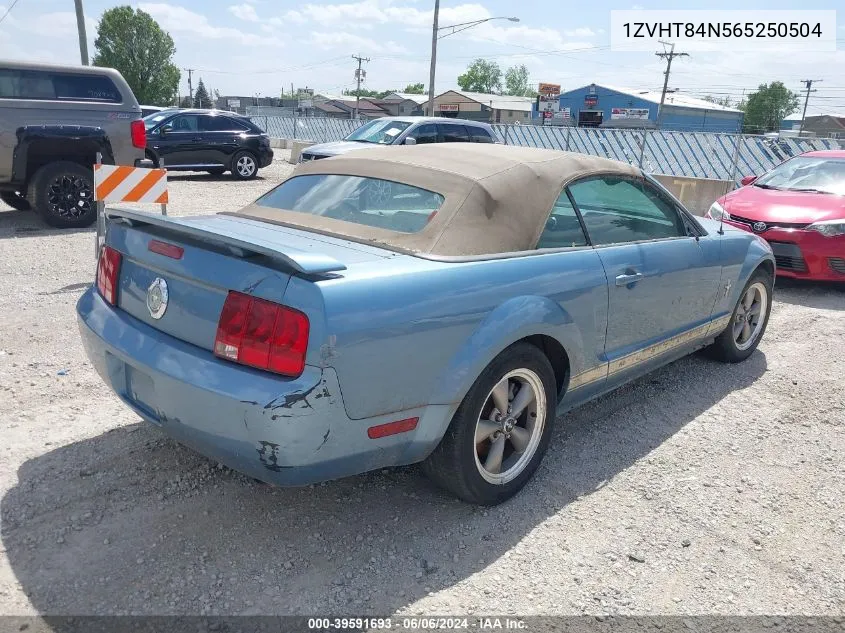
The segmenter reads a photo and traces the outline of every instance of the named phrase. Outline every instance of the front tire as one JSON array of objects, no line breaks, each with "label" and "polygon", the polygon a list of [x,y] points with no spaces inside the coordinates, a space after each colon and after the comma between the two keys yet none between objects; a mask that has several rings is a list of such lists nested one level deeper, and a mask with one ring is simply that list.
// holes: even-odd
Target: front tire
[{"label": "front tire", "polygon": [[220,167],[222,168],[217,168],[209,169],[205,170],[211,175],[218,176],[223,174],[225,172],[225,168]]},{"label": "front tire", "polygon": [[258,170],[258,164],[255,156],[251,153],[247,151],[240,151],[233,156],[231,170],[234,177],[239,180],[249,180],[256,177]]},{"label": "front tire", "polygon": [[96,206],[94,195],[93,171],[76,163],[65,161],[57,161],[41,167],[36,173],[30,186],[28,199],[33,208],[38,212],[48,225],[58,228],[82,228],[92,225],[96,219]]},{"label": "front tire", "polygon": [[432,481],[468,502],[481,505],[496,505],[512,497],[526,485],[538,467],[548,447],[555,416],[557,396],[555,375],[549,360],[536,346],[526,343],[517,343],[498,355],[480,375],[461,403],[439,445],[422,464],[423,470]]},{"label": "front tire", "polygon": [[773,279],[766,271],[758,269],[751,277],[743,290],[731,316],[730,322],[726,328],[706,350],[709,356],[722,362],[733,363],[744,361],[756,350],[767,326],[772,304]]},{"label": "front tire", "polygon": [[28,211],[32,209],[31,205],[27,199],[16,192],[10,191],[0,191],[0,199],[6,204],[16,210],[23,211]]}]

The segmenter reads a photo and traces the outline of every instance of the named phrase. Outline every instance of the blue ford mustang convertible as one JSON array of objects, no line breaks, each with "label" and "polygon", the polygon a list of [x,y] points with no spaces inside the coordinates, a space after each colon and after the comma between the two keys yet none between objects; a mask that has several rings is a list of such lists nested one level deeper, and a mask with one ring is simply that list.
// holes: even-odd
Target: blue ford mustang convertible
[{"label": "blue ford mustang convertible", "polygon": [[96,283],[78,302],[77,311],[86,352],[100,375],[129,408],[179,441],[254,478],[281,485],[300,485],[418,461],[432,480],[473,504],[496,504],[518,492],[532,476],[547,449],[556,415],[700,348],[726,362],[739,362],[751,355],[764,333],[771,307],[775,260],[766,242],[752,234],[694,217],[659,184],[627,164],[571,153],[493,145],[457,144],[382,148],[303,164],[287,179],[244,210],[210,216],[177,218],[127,211],[108,211],[106,240],[100,251]]}]

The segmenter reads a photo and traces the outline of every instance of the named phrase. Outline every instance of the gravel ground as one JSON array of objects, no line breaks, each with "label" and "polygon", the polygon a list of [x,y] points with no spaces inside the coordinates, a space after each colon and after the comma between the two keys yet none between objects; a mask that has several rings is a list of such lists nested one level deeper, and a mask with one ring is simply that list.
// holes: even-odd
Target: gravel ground
[{"label": "gravel ground", "polygon": [[[0,211],[0,313],[0,393],[2,550],[0,554],[0,614],[337,614],[448,613],[581,614],[842,614],[845,601],[845,472],[841,466],[845,447],[845,287],[778,282],[770,327],[758,351],[745,363],[729,367],[693,355],[560,419],[549,452],[533,483],[512,501],[489,511],[465,505],[431,487],[415,468],[389,470],[307,488],[279,489],[256,483],[183,448],[141,422],[104,387],[84,357],[75,324],[74,303],[94,277],[93,231],[48,231],[31,213]],[[171,177],[171,214],[212,212],[244,205],[278,181],[291,167],[280,160],[250,183],[197,175]]]}]

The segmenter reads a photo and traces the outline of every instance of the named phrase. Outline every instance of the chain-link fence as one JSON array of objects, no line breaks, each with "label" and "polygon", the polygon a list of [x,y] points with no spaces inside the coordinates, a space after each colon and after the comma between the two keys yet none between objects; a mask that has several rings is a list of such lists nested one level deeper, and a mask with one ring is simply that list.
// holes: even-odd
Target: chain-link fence
[{"label": "chain-link fence", "polygon": [[[745,175],[759,175],[794,155],[813,150],[845,148],[845,144],[835,139],[776,137],[694,132],[685,132],[497,124],[492,126],[499,140],[505,144],[571,151],[609,158],[640,166],[645,172],[679,176],[739,181]],[[273,137],[324,142],[341,140],[363,123],[350,119],[256,116],[252,119]]]}]

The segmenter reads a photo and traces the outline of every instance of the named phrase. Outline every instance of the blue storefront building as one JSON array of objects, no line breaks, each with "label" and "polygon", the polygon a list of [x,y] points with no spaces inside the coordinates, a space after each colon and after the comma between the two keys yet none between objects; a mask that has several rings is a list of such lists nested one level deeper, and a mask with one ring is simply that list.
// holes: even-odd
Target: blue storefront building
[{"label": "blue storefront building", "polygon": [[[657,91],[631,89],[595,84],[563,92],[559,95],[559,114],[545,121],[549,123],[567,123],[583,127],[654,128],[658,126],[657,119],[661,93]],[[707,101],[676,92],[668,92],[663,105],[663,113],[659,125],[660,129],[682,131],[698,131],[732,133],[741,132],[744,113],[739,110],[711,103]],[[535,103],[533,112],[538,124],[542,123],[542,117]],[[545,107],[541,102],[541,111]]]}]

